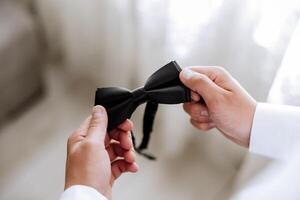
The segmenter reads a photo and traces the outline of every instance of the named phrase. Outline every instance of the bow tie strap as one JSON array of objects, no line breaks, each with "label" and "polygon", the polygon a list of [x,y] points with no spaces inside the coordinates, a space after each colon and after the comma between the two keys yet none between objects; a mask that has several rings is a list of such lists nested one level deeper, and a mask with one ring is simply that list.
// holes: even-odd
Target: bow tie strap
[{"label": "bow tie strap", "polygon": [[154,121],[155,117],[158,107],[158,103],[150,101],[146,104],[146,106],[143,121],[143,138],[141,143],[139,147],[140,150],[143,150],[147,148],[153,128]]},{"label": "bow tie strap", "polygon": [[131,136],[133,144],[134,150],[139,154],[149,159],[150,160],[156,160],[156,157],[148,153],[143,152],[143,151],[138,148],[137,149],[136,141],[133,131],[131,131]]},{"label": "bow tie strap", "polygon": [[133,131],[131,131],[131,135],[133,143],[134,150],[139,154],[151,160],[156,160],[156,157],[148,153],[143,152],[144,149],[147,149],[152,131],[155,117],[158,107],[158,103],[150,101],[146,104],[143,121],[143,135],[141,144],[137,148],[136,140]]}]

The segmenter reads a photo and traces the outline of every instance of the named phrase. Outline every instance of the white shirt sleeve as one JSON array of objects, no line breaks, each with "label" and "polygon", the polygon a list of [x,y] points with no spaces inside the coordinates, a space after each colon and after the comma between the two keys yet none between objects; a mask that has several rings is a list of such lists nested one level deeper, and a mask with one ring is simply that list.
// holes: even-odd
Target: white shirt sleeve
[{"label": "white shirt sleeve", "polygon": [[75,185],[73,186],[72,186],[66,190],[65,190],[61,196],[60,200],[107,200],[106,198],[95,189],[94,188],[82,185]]},{"label": "white shirt sleeve", "polygon": [[257,106],[254,117],[253,122],[250,139],[249,151],[258,154],[268,157],[281,160],[285,160],[289,159],[289,155],[294,151],[300,142],[300,107],[281,105],[269,104],[263,103],[259,103]]}]

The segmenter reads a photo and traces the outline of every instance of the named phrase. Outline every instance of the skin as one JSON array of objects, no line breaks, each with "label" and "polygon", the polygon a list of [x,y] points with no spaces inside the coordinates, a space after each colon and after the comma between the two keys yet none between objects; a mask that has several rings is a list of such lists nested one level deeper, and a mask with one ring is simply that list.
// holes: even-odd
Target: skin
[{"label": "skin", "polygon": [[115,129],[108,134],[106,130],[107,126],[107,115],[105,109],[101,106],[95,106],[92,111],[92,115],[87,118],[77,130],[72,133],[68,140],[65,185],[65,189],[66,189],[74,185],[83,185],[92,187],[111,200],[112,198],[112,187],[116,179],[126,172],[138,172],[138,165],[136,164],[132,141],[130,135],[130,131],[133,127],[131,120],[126,120]]},{"label": "skin", "polygon": [[[220,67],[194,66],[196,67],[186,67],[180,74],[180,79],[182,83],[192,90],[192,95],[193,102],[185,103],[183,107],[190,117],[191,124],[198,129],[205,131],[215,128],[221,131],[224,135],[226,137],[237,144],[245,147],[249,147],[250,134],[254,115],[257,103],[239,84],[227,71]],[[197,103],[202,97],[206,104]]]}]

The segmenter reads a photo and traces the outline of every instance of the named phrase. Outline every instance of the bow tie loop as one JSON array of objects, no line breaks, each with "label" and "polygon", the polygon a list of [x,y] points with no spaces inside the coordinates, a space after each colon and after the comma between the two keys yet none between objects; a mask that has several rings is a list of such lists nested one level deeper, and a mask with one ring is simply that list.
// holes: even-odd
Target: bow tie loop
[{"label": "bow tie loop", "polygon": [[107,109],[108,110],[117,105],[123,102],[127,101],[131,99],[133,95],[132,95],[131,91],[125,88],[117,87],[107,87],[105,88],[98,88],[96,92],[95,101],[95,105],[101,105]]},{"label": "bow tie loop", "polygon": [[179,74],[181,71],[181,69],[177,63],[178,62],[173,61],[162,67],[152,74],[147,80],[144,87],[147,91],[155,89],[163,88],[171,86],[180,85],[182,85],[181,81],[179,79]]},{"label": "bow tie loop", "polygon": [[153,102],[155,102],[163,104],[177,104],[185,102],[190,101],[190,92],[188,91],[183,87],[179,85],[174,85],[176,86],[173,86],[157,89],[152,90],[148,91],[148,98]]}]

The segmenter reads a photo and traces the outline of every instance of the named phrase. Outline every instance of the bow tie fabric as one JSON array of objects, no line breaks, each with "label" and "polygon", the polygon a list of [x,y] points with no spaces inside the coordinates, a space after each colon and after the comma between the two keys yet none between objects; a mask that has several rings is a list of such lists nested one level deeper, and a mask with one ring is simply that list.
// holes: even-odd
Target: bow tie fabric
[{"label": "bow tie fabric", "polygon": [[143,122],[143,138],[140,147],[136,148],[135,139],[132,132],[132,136],[134,147],[138,153],[142,154],[150,159],[154,159],[154,157],[141,151],[147,148],[155,116],[158,108],[158,104],[177,104],[191,101],[191,91],[180,82],[179,75],[181,69],[176,61],[172,61],[158,70],[148,78],[144,86],[131,91],[127,89],[118,87],[114,87],[98,88],[96,92],[95,101],[95,105],[101,105],[107,110],[108,118],[108,126],[107,130],[109,131],[115,128],[125,120],[130,118],[138,106],[144,103],[147,103],[145,110]]}]

